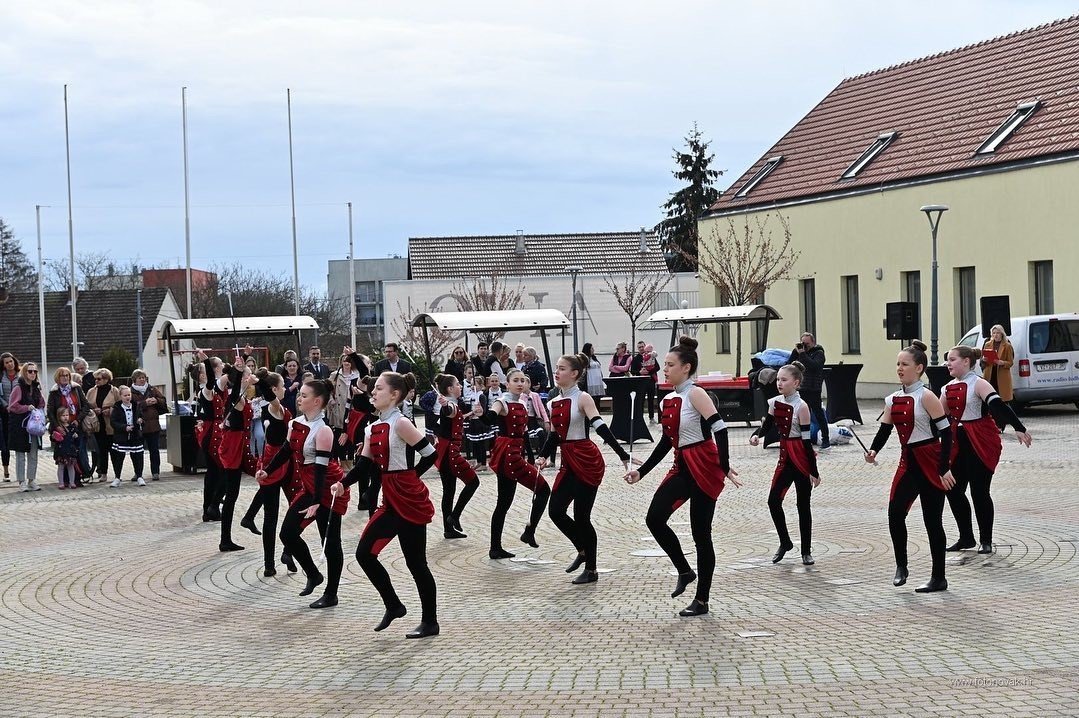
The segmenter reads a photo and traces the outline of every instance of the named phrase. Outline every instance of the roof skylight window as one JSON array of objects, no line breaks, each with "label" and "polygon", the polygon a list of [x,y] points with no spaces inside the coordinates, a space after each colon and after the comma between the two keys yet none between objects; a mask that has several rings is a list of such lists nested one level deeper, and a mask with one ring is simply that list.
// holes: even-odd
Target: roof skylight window
[{"label": "roof skylight window", "polygon": [[898,133],[894,131],[880,134],[877,138],[841,175],[841,179],[852,179],[860,172],[896,138]]},{"label": "roof skylight window", "polygon": [[979,155],[992,153],[1014,133],[1034,112],[1040,105],[1039,101],[1035,100],[1030,102],[1019,103],[1014,111],[982,144],[975,153]]},{"label": "roof skylight window", "polygon": [[752,190],[779,165],[783,158],[781,154],[768,159],[763,167],[749,179],[734,196],[735,199],[744,197]]}]

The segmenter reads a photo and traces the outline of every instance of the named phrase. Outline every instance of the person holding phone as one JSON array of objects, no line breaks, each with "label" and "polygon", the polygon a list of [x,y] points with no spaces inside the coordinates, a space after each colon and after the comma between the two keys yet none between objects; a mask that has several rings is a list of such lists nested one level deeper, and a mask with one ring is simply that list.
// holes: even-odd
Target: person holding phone
[{"label": "person holding phone", "polygon": [[[820,450],[824,451],[830,448],[830,438],[827,416],[822,405],[822,388],[824,381],[824,367],[826,360],[824,348],[816,342],[814,335],[809,332],[804,332],[785,363],[789,365],[797,361],[804,367],[802,383],[799,390],[800,397],[807,405],[820,430]],[[817,437],[814,432],[811,436],[811,441],[815,442]]]}]

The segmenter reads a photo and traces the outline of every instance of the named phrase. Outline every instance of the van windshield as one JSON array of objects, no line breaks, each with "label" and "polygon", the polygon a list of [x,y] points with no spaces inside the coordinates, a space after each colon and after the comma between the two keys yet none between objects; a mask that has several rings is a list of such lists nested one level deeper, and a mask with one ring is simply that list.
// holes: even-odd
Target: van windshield
[{"label": "van windshield", "polygon": [[1051,320],[1031,324],[1029,330],[1029,350],[1031,354],[1058,353],[1079,351],[1079,320]]}]

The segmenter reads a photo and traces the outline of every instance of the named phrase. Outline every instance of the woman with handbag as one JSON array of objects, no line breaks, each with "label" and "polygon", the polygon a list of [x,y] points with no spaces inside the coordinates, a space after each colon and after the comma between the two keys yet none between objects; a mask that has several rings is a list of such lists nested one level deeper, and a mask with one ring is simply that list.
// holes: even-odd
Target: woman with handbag
[{"label": "woman with handbag", "polygon": [[[97,426],[93,428],[97,447],[94,471],[97,477],[87,474],[87,483],[102,480],[108,474],[111,444],[114,430],[111,422],[112,408],[120,399],[119,390],[110,384],[114,376],[109,369],[101,368],[93,372],[95,384],[87,394],[87,402],[97,421]],[[84,426],[84,430],[89,431],[91,426]]]},{"label": "woman with handbag", "polygon": [[[36,482],[37,463],[40,446],[40,437],[44,432],[45,419],[44,414],[45,400],[39,383],[37,364],[27,363],[20,368],[18,380],[12,388],[8,403],[9,421],[8,446],[16,455],[16,475],[21,491],[37,491],[41,489]],[[34,427],[40,426],[40,432]]]},{"label": "woman with handbag", "polygon": [[0,353],[0,454],[2,461],[4,481],[10,481],[10,451],[7,441],[9,426],[9,416],[7,408],[11,392],[18,381],[19,375],[19,366],[17,358],[11,352]]},{"label": "woman with handbag", "polygon": [[[59,409],[66,408],[69,413],[69,424],[75,428],[80,441],[84,432],[83,425],[88,416],[94,416],[90,410],[88,402],[80,384],[74,378],[73,371],[65,366],[61,366],[54,373],[54,379],[55,385],[48,395],[46,407],[46,417],[50,428],[54,431],[59,428],[58,415]],[[79,458],[76,462],[79,468],[74,477],[76,487],[82,485],[83,467]]]}]

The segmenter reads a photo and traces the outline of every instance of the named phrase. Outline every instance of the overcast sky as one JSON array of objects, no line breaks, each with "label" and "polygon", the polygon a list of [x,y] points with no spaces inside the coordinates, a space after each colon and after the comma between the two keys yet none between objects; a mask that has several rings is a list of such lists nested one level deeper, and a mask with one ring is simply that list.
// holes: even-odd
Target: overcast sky
[{"label": "overcast sky", "polygon": [[[181,86],[187,86],[193,266],[237,260],[292,273],[286,88],[291,88],[301,282],[324,286],[327,259],[347,256],[346,200],[354,203],[358,258],[406,252],[408,236],[632,230],[661,219],[660,206],[675,187],[670,154],[695,121],[712,143],[723,189],[843,78],[1069,16],[1075,3],[1051,1],[867,2],[466,2],[359,2],[35,0],[0,4],[0,217],[14,227],[28,254],[34,254],[34,204],[42,204],[45,256],[67,257],[63,84],[69,84],[75,250],[109,250],[118,261],[184,265]],[[482,247],[462,247],[462,262]]]}]

